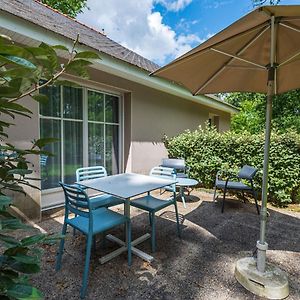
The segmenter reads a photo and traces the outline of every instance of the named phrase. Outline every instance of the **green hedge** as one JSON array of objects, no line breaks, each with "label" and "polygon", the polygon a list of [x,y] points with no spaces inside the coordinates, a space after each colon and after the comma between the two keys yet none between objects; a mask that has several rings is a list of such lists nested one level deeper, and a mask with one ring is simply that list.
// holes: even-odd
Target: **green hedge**
[{"label": "green hedge", "polygon": [[[176,158],[177,157],[185,158],[187,164],[190,168],[190,177],[200,180],[204,188],[212,188],[214,184],[216,172],[221,169],[222,170],[232,169],[237,170],[242,166],[246,164],[257,167],[259,171],[255,178],[255,184],[258,190],[262,184],[262,176],[264,148],[264,134],[252,135],[246,133],[242,134],[232,133],[234,132],[219,133],[213,128],[207,127],[203,129],[201,127],[193,132],[187,131],[177,136],[170,138],[164,136],[164,142],[170,157]],[[272,133],[270,151],[269,182],[269,200],[280,206],[299,201],[300,173],[300,135],[294,132],[289,132],[284,134]]]}]

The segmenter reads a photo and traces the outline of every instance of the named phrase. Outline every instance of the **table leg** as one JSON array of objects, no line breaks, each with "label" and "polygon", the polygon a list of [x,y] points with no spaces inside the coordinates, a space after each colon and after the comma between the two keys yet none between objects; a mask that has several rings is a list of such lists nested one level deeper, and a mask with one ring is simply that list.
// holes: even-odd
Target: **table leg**
[{"label": "table leg", "polygon": [[[106,236],[107,239],[118,244],[122,246],[118,249],[100,258],[100,263],[103,264],[124,252],[128,250],[126,246],[128,237],[126,233],[126,243],[118,238],[110,234]],[[150,234],[148,233],[142,236],[131,242],[132,248],[131,246],[132,252],[132,253],[138,256],[144,260],[148,262],[151,262],[154,258],[146,253],[134,247],[135,246],[149,238],[150,238]],[[126,199],[125,201],[124,210],[124,215],[129,218],[130,218],[130,199]]]},{"label": "table leg", "polygon": [[186,204],[184,194],[184,187],[182,186],[180,186],[180,196],[182,200],[184,207],[185,208],[186,208]]}]

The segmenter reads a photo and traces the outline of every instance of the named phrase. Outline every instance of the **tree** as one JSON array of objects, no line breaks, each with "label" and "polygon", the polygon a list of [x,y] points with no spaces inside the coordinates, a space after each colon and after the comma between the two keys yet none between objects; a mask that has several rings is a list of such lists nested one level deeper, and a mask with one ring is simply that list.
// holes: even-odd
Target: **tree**
[{"label": "tree", "polygon": [[[225,101],[240,108],[240,112],[232,117],[231,124],[231,129],[236,133],[246,131],[253,134],[259,133],[264,129],[265,123],[265,107],[266,99],[264,94],[254,93],[231,93],[224,96]],[[289,130],[293,130],[300,133],[300,90],[294,90],[286,93],[275,96],[273,100],[273,107],[272,126],[279,132],[285,132]]]},{"label": "tree", "polygon": [[65,14],[71,16],[69,17],[75,18],[78,14],[82,12],[84,8],[87,8],[87,0],[63,0],[65,1],[57,0],[39,0],[43,3],[46,4],[55,9]]},{"label": "tree", "polygon": [[[59,76],[66,72],[70,72],[83,77],[87,76],[87,67],[93,62],[90,60],[99,58],[97,54],[87,51],[75,53],[76,40],[70,52],[65,46],[52,46],[42,43],[37,47],[24,47],[15,45],[8,37],[0,36],[0,135],[1,139],[0,148],[0,268],[0,299],[41,299],[42,295],[37,289],[31,286],[28,275],[39,272],[40,266],[41,249],[37,246],[45,241],[54,242],[58,237],[39,234],[20,239],[15,236],[15,231],[19,229],[27,230],[28,226],[23,224],[11,211],[12,201],[11,192],[25,193],[23,187],[28,186],[36,188],[32,183],[32,165],[28,159],[28,155],[52,155],[43,149],[45,145],[55,140],[50,138],[35,140],[29,149],[20,149],[9,143],[5,129],[13,125],[13,121],[16,116],[30,117],[31,111],[22,104],[22,97],[29,96],[39,102],[47,102],[47,97],[38,93],[39,89],[48,85],[67,83],[63,81],[58,81]],[[58,49],[68,54],[67,62],[62,65],[56,52]]]}]

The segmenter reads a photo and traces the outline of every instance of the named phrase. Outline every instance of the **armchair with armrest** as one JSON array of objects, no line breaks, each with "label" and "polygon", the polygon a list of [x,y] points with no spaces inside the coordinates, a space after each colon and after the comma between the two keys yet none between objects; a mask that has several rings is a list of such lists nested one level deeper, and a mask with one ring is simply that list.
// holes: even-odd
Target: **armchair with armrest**
[{"label": "armchair with armrest", "polygon": [[[222,180],[220,179],[221,171],[218,172],[216,176],[214,192],[213,201],[217,200],[216,199],[216,190],[219,189],[223,190],[222,210],[222,214],[224,212],[225,198],[226,193],[228,190],[241,191],[242,191],[243,196],[244,198],[244,192],[248,192],[252,194],[255,200],[255,202],[258,215],[259,213],[259,209],[257,201],[257,193],[254,188],[253,181],[254,176],[255,176],[258,170],[252,166],[244,165],[236,175],[232,175],[228,176],[226,180]],[[250,185],[245,184],[242,180],[249,181]],[[236,181],[232,181],[232,179],[236,179]]]}]

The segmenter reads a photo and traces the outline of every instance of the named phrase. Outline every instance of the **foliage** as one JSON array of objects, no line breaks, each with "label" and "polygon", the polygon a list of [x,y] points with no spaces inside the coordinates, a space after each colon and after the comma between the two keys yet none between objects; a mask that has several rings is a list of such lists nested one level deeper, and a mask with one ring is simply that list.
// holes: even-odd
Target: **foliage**
[{"label": "foliage", "polygon": [[[7,36],[0,36],[0,136],[3,140],[0,144],[0,245],[1,249],[0,258],[0,299],[41,299],[42,295],[37,289],[31,286],[28,275],[39,272],[41,250],[36,246],[44,241],[54,241],[57,237],[40,234],[20,239],[16,237],[16,230],[29,228],[11,213],[12,197],[13,192],[25,193],[23,187],[27,186],[35,188],[32,176],[33,172],[29,157],[33,155],[51,154],[43,150],[44,146],[55,140],[50,138],[35,140],[29,149],[20,149],[9,143],[8,134],[4,131],[12,125],[16,115],[30,117],[31,111],[22,104],[22,97],[31,96],[34,100],[44,103],[48,98],[38,93],[39,89],[53,83],[57,84],[64,83],[56,79],[65,72],[73,73],[83,77],[87,76],[86,68],[92,63],[91,59],[100,58],[96,54],[89,52],[75,53],[76,40],[71,51],[60,45],[50,46],[43,43],[38,47],[26,47],[16,46]],[[58,50],[65,52],[68,56],[67,62],[62,65],[56,51]]]},{"label": "foliage", "polygon": [[[185,159],[190,169],[190,176],[197,179],[202,183],[203,187],[209,188],[213,187],[216,174],[218,170],[224,170],[233,169],[236,171],[245,164],[251,165],[256,167],[260,170],[255,178],[255,183],[258,190],[262,185],[262,178],[264,147],[264,133],[253,135],[248,133],[238,134],[233,132],[219,133],[213,128],[207,127],[203,129],[201,127],[193,132],[187,131],[179,135],[172,138],[165,137],[164,142],[170,157],[181,157]],[[294,132],[290,132],[282,134],[274,132],[271,137],[269,176],[269,199],[278,205],[285,205],[293,201],[299,201],[296,198],[299,191],[300,183],[300,136]]]},{"label": "foliage", "polygon": [[[231,129],[237,133],[246,131],[253,134],[261,132],[264,128],[265,124],[265,108],[266,96],[258,93],[232,93],[230,94],[226,94],[224,98],[226,102],[234,105],[240,108],[240,112],[232,117],[231,124]],[[273,108],[272,125],[277,131],[282,132],[289,130],[293,130],[300,133],[300,116],[299,118],[300,110],[300,89],[296,90],[293,90],[286,93],[274,96],[273,103]]]},{"label": "foliage", "polygon": [[87,7],[87,3],[86,5],[87,0],[63,0],[65,1],[57,0],[39,0],[43,3],[46,4],[55,9],[65,14],[70,16],[70,17],[74,18],[80,13],[84,10],[83,9]]}]

